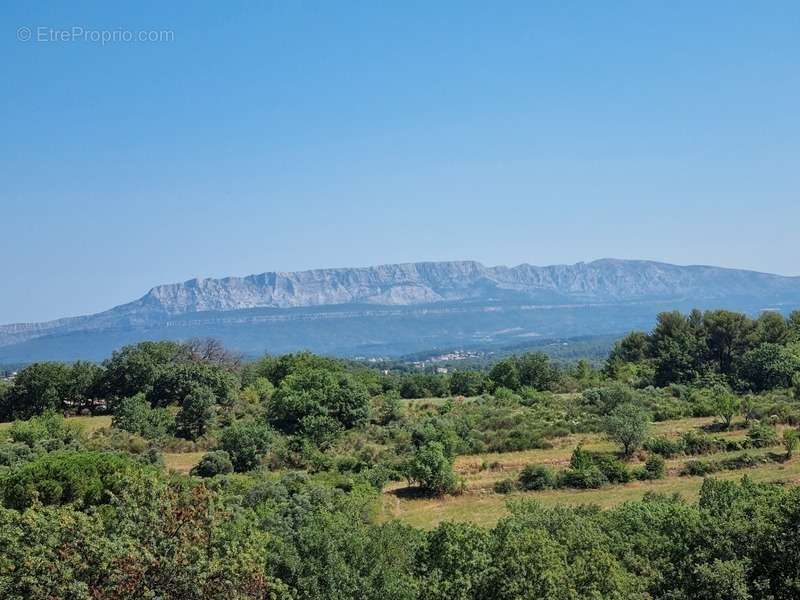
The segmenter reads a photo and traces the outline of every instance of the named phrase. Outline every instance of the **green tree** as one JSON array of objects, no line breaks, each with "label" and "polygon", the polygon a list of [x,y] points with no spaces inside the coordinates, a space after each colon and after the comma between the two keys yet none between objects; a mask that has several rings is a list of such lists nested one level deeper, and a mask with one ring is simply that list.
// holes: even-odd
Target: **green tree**
[{"label": "green tree", "polygon": [[217,399],[210,389],[202,387],[196,387],[185,397],[180,409],[175,418],[176,430],[177,435],[186,439],[195,440],[204,435],[214,423],[216,416],[215,404]]},{"label": "green tree", "polygon": [[131,397],[141,392],[147,394],[151,393],[152,387],[158,376],[165,367],[190,360],[187,351],[181,344],[169,341],[146,342],[125,346],[119,350],[113,352],[111,357],[103,363],[105,370],[98,385],[104,398],[115,399]]},{"label": "green tree", "polygon": [[792,351],[784,346],[774,343],[763,343],[755,348],[744,353],[738,361],[738,368],[739,376],[742,380],[747,382],[752,390],[759,392],[776,388],[789,388],[792,384],[792,379],[795,374],[800,372],[800,356],[795,355]]},{"label": "green tree", "polygon": [[286,433],[294,433],[298,431],[303,420],[308,417],[332,417],[345,428],[350,428],[365,421],[369,414],[369,398],[365,386],[347,373],[335,372],[319,369],[308,369],[293,373],[285,377],[268,404],[268,419],[276,428]]},{"label": "green tree", "polygon": [[485,377],[483,374],[477,371],[464,370],[462,371],[454,371],[450,377],[449,385],[451,395],[472,396],[477,396],[484,392],[486,386]]},{"label": "green tree", "polygon": [[221,431],[219,445],[220,449],[228,453],[234,469],[238,472],[243,472],[251,470],[257,466],[260,459],[269,449],[274,436],[271,430],[266,426],[253,422],[236,422]]},{"label": "green tree", "polygon": [[649,427],[650,415],[641,407],[632,403],[625,403],[615,408],[606,418],[605,424],[607,433],[611,439],[621,444],[624,456],[629,457],[639,448],[647,437]]},{"label": "green tree", "polygon": [[227,405],[231,404],[238,398],[239,381],[236,375],[222,366],[198,362],[185,362],[166,366],[160,369],[147,396],[153,406],[167,406],[173,404],[180,404],[193,388],[204,387],[211,390],[219,403]]},{"label": "green tree", "polygon": [[135,396],[121,400],[115,404],[112,420],[112,426],[119,429],[138,434],[148,439],[157,439],[173,433],[175,429],[175,418],[166,408],[152,408],[142,392]]},{"label": "green tree", "polygon": [[741,406],[741,400],[727,389],[721,386],[715,386],[710,393],[710,402],[716,416],[720,417],[723,421],[726,429],[730,429],[734,417],[739,413]]},{"label": "green tree", "polygon": [[69,399],[71,380],[71,369],[63,363],[55,362],[41,362],[32,364],[20,370],[15,377],[13,386],[9,394],[7,406],[11,416],[22,419],[41,414],[48,410],[60,411],[67,408],[66,403]]},{"label": "green tree", "polygon": [[418,560],[423,598],[431,600],[470,600],[478,598],[483,585],[483,580],[491,567],[492,559],[489,546],[490,538],[487,530],[469,523],[457,523],[445,521],[432,531],[427,534],[425,543]]},{"label": "green tree", "polygon": [[457,486],[457,477],[454,472],[452,460],[445,452],[443,445],[438,442],[430,442],[416,450],[413,456],[406,466],[406,474],[410,482],[416,485],[426,493],[437,496],[454,492]]},{"label": "green tree", "polygon": [[504,387],[514,391],[518,390],[520,386],[520,375],[518,367],[516,363],[513,359],[505,359],[496,363],[489,372],[489,377],[496,387]]}]

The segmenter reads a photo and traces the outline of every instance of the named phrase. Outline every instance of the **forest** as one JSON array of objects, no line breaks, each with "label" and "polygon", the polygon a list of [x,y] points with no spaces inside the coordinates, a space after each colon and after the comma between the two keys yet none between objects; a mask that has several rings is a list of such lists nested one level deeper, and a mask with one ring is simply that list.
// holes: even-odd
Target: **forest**
[{"label": "forest", "polygon": [[392,369],[301,352],[246,361],[214,340],[154,341],[123,347],[101,363],[33,363],[0,383],[0,597],[12,599],[234,598],[283,599],[658,599],[779,600],[800,598],[800,432],[800,313],[765,312],[757,317],[717,310],[661,313],[650,332],[632,332],[618,341],[604,362],[557,361],[538,351],[505,357],[485,367],[439,373],[414,368]]}]

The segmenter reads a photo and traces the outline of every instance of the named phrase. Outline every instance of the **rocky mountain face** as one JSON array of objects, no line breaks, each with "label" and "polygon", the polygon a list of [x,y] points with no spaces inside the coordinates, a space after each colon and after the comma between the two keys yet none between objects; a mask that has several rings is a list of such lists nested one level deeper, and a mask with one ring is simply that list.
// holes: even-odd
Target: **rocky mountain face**
[{"label": "rocky mountain face", "polygon": [[[259,352],[269,348],[315,347],[315,338],[324,337],[327,325],[319,323],[312,329],[295,326],[296,336],[289,328],[278,333],[263,323],[309,320],[326,322],[381,317],[376,326],[388,330],[391,319],[411,319],[411,329],[398,335],[413,335],[414,327],[435,315],[448,315],[449,328],[463,336],[487,334],[476,330],[476,312],[496,311],[518,315],[502,325],[525,330],[530,324],[523,315],[534,310],[619,305],[618,312],[627,304],[658,303],[662,310],[671,305],[724,306],[741,310],[792,306],[800,300],[800,278],[705,266],[679,266],[656,262],[605,259],[592,262],[541,267],[525,264],[514,267],[488,267],[473,261],[407,263],[361,268],[322,269],[299,272],[273,272],[220,279],[200,279],[154,287],[140,299],[94,315],[61,319],[52,322],[0,326],[0,360],[49,354],[48,348],[67,348],[83,357],[95,352],[81,353],[81,338],[90,346],[102,338],[101,346],[113,345],[112,341],[141,337],[185,337],[211,333],[229,342],[234,325],[250,324],[254,338],[244,350],[251,350],[257,342]],[[353,339],[351,351],[370,346],[371,339]],[[449,338],[446,327],[438,341]],[[392,340],[382,340],[382,345],[390,349]],[[628,328],[623,317],[619,332]],[[559,315],[555,311],[553,326],[558,324]],[[103,347],[106,354],[114,347]],[[558,334],[559,327],[549,327]]]}]

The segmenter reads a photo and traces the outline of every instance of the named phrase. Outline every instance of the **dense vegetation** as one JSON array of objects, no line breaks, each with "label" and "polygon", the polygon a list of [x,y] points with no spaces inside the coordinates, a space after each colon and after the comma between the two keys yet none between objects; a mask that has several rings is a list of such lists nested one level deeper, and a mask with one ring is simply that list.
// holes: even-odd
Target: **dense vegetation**
[{"label": "dense vegetation", "polygon": [[[147,342],[120,349],[103,363],[36,363],[21,369],[11,382],[0,382],[0,420],[17,420],[0,431],[0,598],[465,598],[786,599],[800,597],[800,491],[790,486],[705,480],[698,504],[659,494],[609,510],[542,506],[520,494],[568,488],[596,489],[664,478],[668,461],[685,456],[673,476],[693,476],[793,461],[800,437],[800,315],[765,314],[756,319],[724,311],[661,314],[652,333],[631,333],[617,344],[601,370],[584,361],[561,365],[540,352],[507,357],[486,368],[447,372],[384,370],[306,353],[272,356],[245,363],[213,341]],[[515,476],[494,481],[497,494],[514,493],[509,514],[492,529],[448,521],[427,532],[378,518],[378,498],[388,485],[398,494],[426,498],[465,493],[465,480],[453,466],[462,455],[547,449],[570,436],[604,434],[617,451],[590,451],[577,444],[567,465],[528,464]],[[653,435],[653,422],[714,416],[716,423],[675,436]],[[167,472],[164,455],[198,451],[190,474]],[[61,415],[110,415],[110,425],[88,433]]]}]

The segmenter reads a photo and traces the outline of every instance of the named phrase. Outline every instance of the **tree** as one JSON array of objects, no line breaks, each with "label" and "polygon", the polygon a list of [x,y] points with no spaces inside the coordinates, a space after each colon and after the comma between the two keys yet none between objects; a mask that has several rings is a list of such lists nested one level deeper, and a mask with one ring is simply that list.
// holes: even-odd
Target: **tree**
[{"label": "tree", "polygon": [[262,456],[268,451],[274,437],[272,432],[267,426],[252,422],[243,423],[237,422],[221,431],[219,445],[220,449],[228,453],[235,471],[240,472],[248,471],[256,467]]},{"label": "tree", "polygon": [[715,386],[711,391],[711,405],[714,411],[715,415],[723,419],[724,423],[726,429],[730,429],[734,416],[739,413],[741,406],[741,402],[739,398],[723,386]]},{"label": "tree", "polygon": [[551,363],[549,357],[545,354],[541,352],[527,353],[516,358],[517,370],[519,374],[519,382],[521,386],[528,386],[540,391],[550,389],[560,380],[560,374],[558,368]]},{"label": "tree", "polygon": [[238,397],[239,381],[235,374],[221,366],[199,362],[185,362],[161,367],[153,382],[152,387],[147,396],[153,406],[167,406],[171,404],[180,404],[194,387],[204,387],[209,389],[213,392],[219,403],[228,405],[234,402]]},{"label": "tree", "polygon": [[496,387],[503,387],[516,391],[520,386],[520,374],[516,362],[512,359],[504,359],[495,364],[489,372],[489,377]]},{"label": "tree", "polygon": [[792,429],[786,429],[783,433],[783,443],[786,450],[786,458],[791,459],[795,451],[800,444],[800,432]]},{"label": "tree", "polygon": [[489,532],[485,529],[470,523],[461,523],[444,521],[435,529],[427,534],[426,542],[421,552],[419,563],[425,570],[421,573],[423,593],[421,597],[431,600],[470,600],[479,597],[482,582],[490,567],[492,560],[489,545]]},{"label": "tree", "polygon": [[454,371],[450,377],[450,392],[453,395],[468,396],[476,396],[482,394],[485,388],[485,377],[481,372],[465,370],[463,371]]},{"label": "tree", "polygon": [[443,445],[438,442],[430,442],[416,450],[412,458],[406,466],[406,474],[410,482],[414,483],[427,493],[436,496],[454,492],[457,485],[457,478],[453,470],[452,460],[445,452]]},{"label": "tree", "polygon": [[795,355],[791,350],[784,346],[774,343],[763,343],[755,348],[744,353],[738,361],[738,370],[740,378],[748,383],[750,388],[757,392],[779,388],[791,387],[794,374],[800,372],[800,356]]},{"label": "tree", "polygon": [[166,366],[189,360],[187,350],[179,344],[171,341],[161,341],[157,342],[148,341],[126,346],[113,352],[111,357],[103,363],[105,370],[100,382],[100,389],[104,397],[109,399],[131,397],[140,392],[149,394],[157,377]]},{"label": "tree", "polygon": [[112,426],[129,432],[138,434],[148,439],[154,439],[166,436],[172,433],[175,428],[175,419],[166,408],[152,408],[142,392],[133,397],[124,399],[116,403],[112,420]]},{"label": "tree", "polygon": [[41,414],[48,410],[62,411],[66,406],[71,383],[71,370],[67,365],[57,362],[41,362],[32,364],[19,371],[14,379],[14,383],[7,401],[7,408],[11,414],[6,416],[12,416],[16,418],[27,418]]},{"label": "tree", "polygon": [[216,415],[215,407],[216,403],[216,397],[210,389],[202,387],[196,387],[185,397],[180,409],[175,418],[177,435],[186,439],[195,440],[204,435],[214,422]]},{"label": "tree", "polygon": [[644,409],[634,403],[626,403],[620,405],[611,412],[606,419],[606,431],[610,438],[622,445],[624,457],[630,457],[641,445],[647,437],[650,417]]},{"label": "tree", "polygon": [[333,372],[321,369],[312,368],[295,372],[285,377],[268,403],[268,419],[273,426],[286,433],[296,433],[300,428],[301,422],[307,417],[331,417],[340,423],[343,428],[350,428],[366,420],[369,414],[369,398],[365,386],[347,373]]}]

